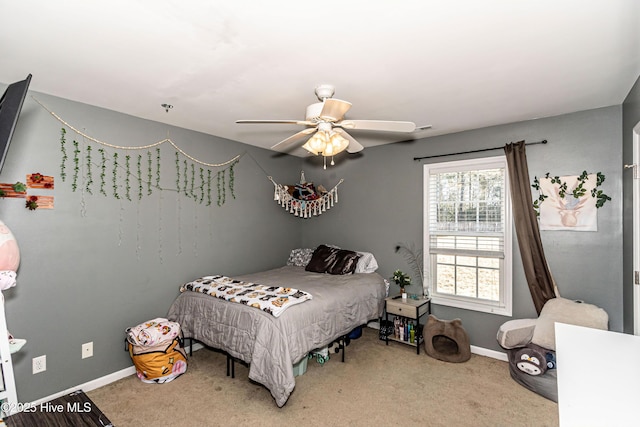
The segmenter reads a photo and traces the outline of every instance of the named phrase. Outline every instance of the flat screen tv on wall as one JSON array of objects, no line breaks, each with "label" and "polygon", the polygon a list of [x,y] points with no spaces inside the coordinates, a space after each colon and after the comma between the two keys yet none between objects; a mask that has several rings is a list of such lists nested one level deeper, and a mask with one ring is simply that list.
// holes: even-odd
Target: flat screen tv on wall
[{"label": "flat screen tv on wall", "polygon": [[0,99],[0,173],[4,164],[7,153],[28,89],[32,75],[30,73],[26,79],[9,85]]}]

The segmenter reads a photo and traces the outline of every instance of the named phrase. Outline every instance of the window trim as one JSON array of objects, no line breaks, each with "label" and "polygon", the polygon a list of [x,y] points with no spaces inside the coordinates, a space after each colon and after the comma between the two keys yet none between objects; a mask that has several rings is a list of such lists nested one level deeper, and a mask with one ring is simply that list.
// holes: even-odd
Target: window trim
[{"label": "window trim", "polygon": [[[470,310],[512,317],[513,298],[512,249],[512,231],[513,223],[511,203],[511,198],[506,157],[502,156],[490,157],[424,164],[423,171],[423,247],[425,252],[424,263],[425,281],[429,289],[433,304],[443,305]],[[486,169],[497,167],[503,168],[505,172],[504,179],[505,210],[504,225],[504,257],[501,261],[501,279],[500,300],[496,302],[467,297],[438,294],[434,294],[432,285],[434,279],[431,274],[434,270],[435,256],[429,253],[430,243],[429,217],[430,211],[430,175],[434,170],[438,173],[450,171]]]}]

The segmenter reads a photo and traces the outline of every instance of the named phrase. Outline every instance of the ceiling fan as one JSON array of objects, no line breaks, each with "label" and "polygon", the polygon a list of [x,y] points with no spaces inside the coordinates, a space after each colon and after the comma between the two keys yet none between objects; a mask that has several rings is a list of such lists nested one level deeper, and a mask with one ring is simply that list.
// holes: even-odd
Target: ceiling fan
[{"label": "ceiling fan", "polygon": [[[307,128],[275,144],[270,148],[281,150],[287,146],[307,140],[302,147],[313,154],[331,157],[345,150],[350,153],[360,152],[364,147],[345,130],[353,130],[382,131],[388,132],[409,133],[416,130],[416,126],[413,122],[403,121],[361,120],[344,119],[344,116],[353,104],[349,102],[332,98],[336,89],[331,85],[324,84],[317,87],[314,91],[320,102],[309,105],[306,110],[305,120],[237,120],[236,123],[245,124],[293,124],[306,126]],[[421,126],[420,130],[429,128],[432,126]]]}]

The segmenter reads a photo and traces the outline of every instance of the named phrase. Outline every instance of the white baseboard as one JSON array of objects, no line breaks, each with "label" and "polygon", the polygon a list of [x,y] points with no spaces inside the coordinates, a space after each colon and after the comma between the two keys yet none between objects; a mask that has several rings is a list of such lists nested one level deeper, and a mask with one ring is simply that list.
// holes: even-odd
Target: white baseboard
[{"label": "white baseboard", "polygon": [[132,366],[85,383],[59,392],[49,396],[39,399],[30,403],[34,406],[37,406],[43,403],[71,393],[78,390],[89,391],[96,389],[136,373],[135,367],[132,364]]},{"label": "white baseboard", "polygon": [[[78,390],[82,390],[86,392],[102,387],[136,373],[135,367],[132,364],[132,366],[96,379],[59,392],[32,402],[32,406],[37,406],[43,403],[71,393]],[[506,353],[475,346],[471,346],[471,353],[504,361],[508,361]],[[197,343],[193,345],[193,352],[204,348],[202,344]],[[191,350],[189,346],[185,346],[185,350],[188,354]]]},{"label": "white baseboard", "polygon": [[[127,377],[136,374],[135,366],[131,365],[130,367],[121,370],[104,376],[79,385],[59,392],[54,394],[37,400],[33,402],[31,402],[32,406],[38,406],[43,403],[71,393],[78,390],[86,392],[105,386],[111,383]],[[203,348],[203,344],[197,343],[193,345],[193,352]],[[190,346],[186,346],[185,351],[189,354],[191,350]]]},{"label": "white baseboard", "polygon": [[508,357],[506,353],[480,347],[475,346],[471,346],[471,353],[479,355],[489,357],[507,362],[508,361]]}]

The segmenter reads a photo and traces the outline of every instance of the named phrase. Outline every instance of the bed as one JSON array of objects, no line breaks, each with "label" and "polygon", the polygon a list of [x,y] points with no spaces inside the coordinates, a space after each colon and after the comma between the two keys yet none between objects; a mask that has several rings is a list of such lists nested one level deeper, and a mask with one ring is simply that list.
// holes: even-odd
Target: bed
[{"label": "bed", "polygon": [[[203,278],[181,286],[181,292],[169,309],[167,319],[180,323],[184,337],[192,338],[244,362],[249,365],[249,378],[266,386],[280,408],[286,403],[295,386],[293,365],[299,362],[313,350],[325,347],[371,320],[378,320],[383,312],[388,283],[376,272],[377,264],[372,254],[341,249],[322,245],[314,249],[294,249],[285,266],[262,272],[232,277],[233,282],[259,284],[263,286],[291,288],[311,295],[310,299],[289,307],[276,317],[271,313],[246,304],[233,302],[202,292],[198,285],[203,282]],[[352,256],[345,252],[357,254]]]}]

